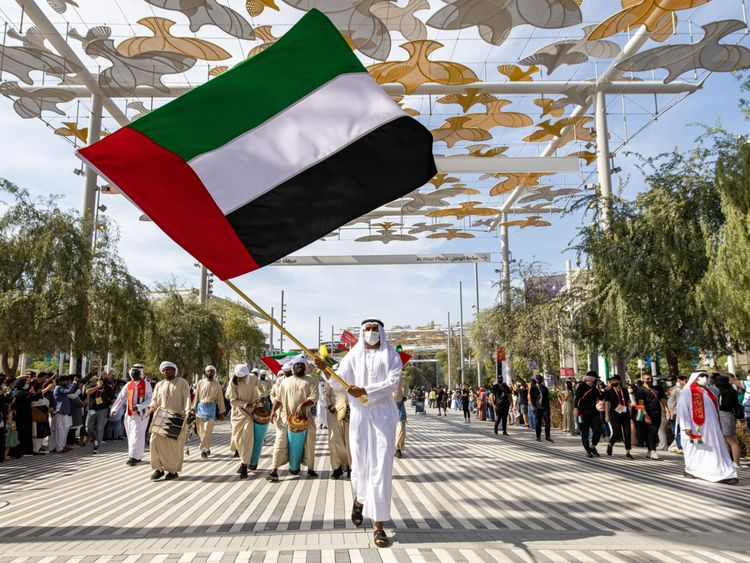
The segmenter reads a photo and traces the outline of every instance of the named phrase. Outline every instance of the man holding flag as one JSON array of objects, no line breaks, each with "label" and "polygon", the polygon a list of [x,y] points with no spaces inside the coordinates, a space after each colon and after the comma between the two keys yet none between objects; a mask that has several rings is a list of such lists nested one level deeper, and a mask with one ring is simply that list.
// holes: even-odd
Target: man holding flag
[{"label": "man holding flag", "polygon": [[[196,88],[78,152],[83,161],[127,197],[196,260],[221,279],[290,339],[303,345],[228,280],[271,263],[315,241],[343,225],[426,184],[436,173],[431,132],[409,115],[374,81],[330,19],[314,8],[270,47]],[[356,411],[368,436],[364,446],[352,444],[353,463],[386,464],[376,483],[367,483],[367,473],[359,473],[355,508],[361,522],[362,508],[379,523],[377,545],[388,545],[382,525],[390,510],[390,469],[392,462],[396,409],[391,384],[379,387],[400,374],[401,361],[396,352],[385,344],[384,332],[376,372],[369,373],[361,361],[343,363],[344,373],[359,384],[348,392],[361,398],[365,393],[376,407],[366,412],[359,403]],[[365,450],[378,424],[391,424],[386,432],[389,462],[370,457]],[[370,358],[362,341],[351,358]],[[369,418],[376,410],[387,418],[377,423]],[[366,390],[360,386],[370,377],[376,386]]]},{"label": "man holding flag", "polygon": [[[348,394],[357,399],[364,397],[367,402],[356,400],[350,401],[350,444],[352,460],[352,470],[351,481],[354,500],[351,517],[353,523],[358,526],[362,524],[364,516],[374,520],[374,540],[378,547],[388,546],[389,540],[383,528],[384,522],[390,519],[393,458],[398,410],[393,396],[399,387],[403,364],[401,357],[394,347],[388,345],[382,321],[372,318],[362,321],[359,341],[343,359],[337,374],[349,385]],[[318,358],[315,363],[319,369],[326,369],[325,361]],[[340,387],[340,382],[332,380],[332,385]]]}]

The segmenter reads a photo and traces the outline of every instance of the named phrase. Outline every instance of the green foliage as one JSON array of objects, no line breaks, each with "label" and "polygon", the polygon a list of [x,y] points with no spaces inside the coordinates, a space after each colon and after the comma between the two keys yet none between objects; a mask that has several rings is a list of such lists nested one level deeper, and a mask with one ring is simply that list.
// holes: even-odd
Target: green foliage
[{"label": "green foliage", "polygon": [[732,339],[732,345],[736,350],[747,349],[750,344],[750,148],[746,139],[742,138],[736,143],[737,149],[734,154],[725,154],[717,165],[716,186],[720,195],[725,222],[721,228],[712,231],[709,236],[710,266],[701,288],[705,304],[720,315]]},{"label": "green foliage", "polygon": [[567,313],[563,310],[564,302],[558,294],[547,287],[544,282],[550,279],[545,268],[539,263],[519,263],[512,263],[511,277],[512,277],[510,306],[499,304],[480,312],[476,323],[472,325],[469,335],[472,344],[481,355],[493,357],[497,345],[503,343],[514,368],[514,377],[521,378],[530,373],[529,367],[532,363],[553,373],[559,371],[560,339],[561,331],[567,328]]},{"label": "green foliage", "polygon": [[221,355],[221,361],[227,368],[227,374],[231,371],[231,365],[235,363],[247,363],[262,355],[265,348],[265,336],[256,324],[255,317],[247,307],[231,301],[218,298],[211,298],[208,302],[209,310],[218,317],[222,326]]},{"label": "green foliage", "polygon": [[725,147],[719,144],[708,146],[700,143],[694,151],[686,155],[675,152],[641,160],[647,188],[632,201],[614,200],[609,229],[603,229],[598,222],[581,229],[576,249],[589,270],[578,285],[574,323],[576,334],[590,348],[627,356],[634,351],[648,349],[652,339],[656,347],[663,351],[672,373],[678,372],[679,359],[691,359],[698,349],[720,350],[726,347],[725,328],[715,313],[700,297],[699,286],[708,269],[709,261],[706,233],[719,229],[724,220],[713,173],[716,154]]},{"label": "green foliage", "polygon": [[217,356],[221,346],[222,332],[222,324],[220,319],[206,307],[201,305],[194,297],[185,298],[171,288],[162,288],[166,296],[162,299],[153,303],[154,321],[148,338],[146,368],[152,373],[156,372],[161,361],[170,361],[176,364],[182,376],[187,378],[192,375],[201,373],[206,364],[216,364]]},{"label": "green foliage", "polygon": [[10,199],[4,212],[0,217],[0,350],[3,362],[3,371],[14,372],[16,368],[15,361],[21,351],[40,353],[69,347],[73,333],[84,323],[85,294],[80,289],[87,286],[90,258],[87,242],[81,233],[80,224],[74,216],[62,212],[54,205],[54,200],[32,201],[27,192],[4,179],[0,179],[0,190]]}]

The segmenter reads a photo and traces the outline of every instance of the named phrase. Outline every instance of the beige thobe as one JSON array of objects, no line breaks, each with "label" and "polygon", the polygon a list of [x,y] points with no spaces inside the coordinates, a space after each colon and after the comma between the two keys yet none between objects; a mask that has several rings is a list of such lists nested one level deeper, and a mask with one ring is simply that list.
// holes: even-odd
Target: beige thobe
[{"label": "beige thobe", "polygon": [[[186,435],[188,425],[184,424],[180,435],[177,440],[161,435],[152,433],[150,443],[150,464],[153,469],[163,469],[170,473],[179,473],[182,468]],[[162,380],[158,382],[153,391],[152,404],[155,409],[160,408],[187,416],[191,406],[190,385],[186,380],[180,377],[176,377],[171,380]]]},{"label": "beige thobe", "polygon": [[[396,450],[402,451],[405,449],[406,429],[406,421],[399,420],[397,423],[396,432],[396,441],[395,446]],[[398,389],[394,394],[394,398],[397,404],[405,400],[408,390],[408,384],[405,378],[402,378]]]},{"label": "beige thobe", "polygon": [[[301,377],[289,376],[278,382],[274,388],[275,402],[281,402],[281,408],[277,411],[278,417],[272,463],[272,468],[277,469],[288,462],[288,448],[287,421],[288,415],[293,414],[304,401],[311,401],[312,406],[317,403],[319,396],[317,381],[310,376],[306,375]],[[316,431],[315,420],[311,413],[311,405],[305,409],[304,415],[307,419],[306,437],[302,462],[309,470],[314,469],[314,462]]]},{"label": "beige thobe", "polygon": [[[210,380],[204,377],[196,386],[195,396],[193,402],[193,409],[195,410],[198,403],[214,403],[218,405],[218,414],[224,414],[225,410],[225,405],[223,396],[221,386],[216,380]],[[207,453],[210,449],[213,429],[214,427],[214,419],[204,419],[196,416],[195,421],[196,428],[200,441],[200,450]]]},{"label": "beige thobe", "polygon": [[265,398],[270,396],[272,385],[273,387],[273,382],[267,379],[261,380],[259,379],[258,383],[261,393],[261,397]]},{"label": "beige thobe", "polygon": [[261,398],[257,375],[249,375],[243,378],[237,378],[237,384],[229,382],[227,395],[232,407],[231,425],[232,429],[232,442],[236,447],[242,464],[248,464],[251,457],[254,443],[254,431],[252,413],[254,409],[253,404]]},{"label": "beige thobe", "polygon": [[[334,389],[330,384],[326,383],[325,399],[328,406],[327,411],[327,420],[329,440],[329,446],[331,469],[335,470],[339,468],[346,471],[351,469],[351,454],[349,444],[349,422],[346,416],[348,405],[348,393],[344,388]],[[331,412],[330,406],[335,407],[335,412]]]}]

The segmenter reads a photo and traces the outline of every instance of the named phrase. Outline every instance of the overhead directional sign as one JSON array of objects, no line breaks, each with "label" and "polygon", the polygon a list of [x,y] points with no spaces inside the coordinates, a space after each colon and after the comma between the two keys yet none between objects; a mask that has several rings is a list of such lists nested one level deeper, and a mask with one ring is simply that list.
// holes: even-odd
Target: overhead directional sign
[{"label": "overhead directional sign", "polygon": [[272,266],[333,266],[376,265],[435,264],[480,263],[492,263],[491,253],[452,253],[450,254],[414,254],[392,255],[369,255],[315,256],[288,256],[273,263]]}]

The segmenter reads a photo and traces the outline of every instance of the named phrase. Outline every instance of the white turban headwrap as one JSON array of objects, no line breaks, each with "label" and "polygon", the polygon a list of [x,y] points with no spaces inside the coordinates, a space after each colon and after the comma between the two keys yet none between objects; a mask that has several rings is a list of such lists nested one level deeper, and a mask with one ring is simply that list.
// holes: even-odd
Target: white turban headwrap
[{"label": "white turban headwrap", "polygon": [[178,369],[176,365],[172,362],[168,361],[162,361],[159,367],[159,372],[163,372],[164,369],[169,367],[174,368],[176,376],[178,372]]},{"label": "white turban headwrap", "polygon": [[204,369],[204,373],[209,370],[213,370],[215,372],[217,371],[215,366],[211,365],[207,365]]},{"label": "white turban headwrap", "polygon": [[237,364],[234,368],[234,374],[236,377],[240,377],[240,378],[248,376],[250,374],[250,370],[246,364]]},{"label": "white turban headwrap", "polygon": [[297,356],[292,358],[288,363],[289,366],[293,366],[297,364],[303,364],[307,365],[307,362],[305,354],[301,354]]}]

